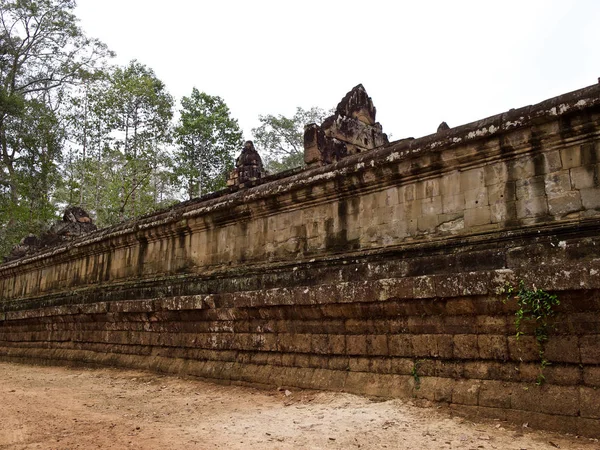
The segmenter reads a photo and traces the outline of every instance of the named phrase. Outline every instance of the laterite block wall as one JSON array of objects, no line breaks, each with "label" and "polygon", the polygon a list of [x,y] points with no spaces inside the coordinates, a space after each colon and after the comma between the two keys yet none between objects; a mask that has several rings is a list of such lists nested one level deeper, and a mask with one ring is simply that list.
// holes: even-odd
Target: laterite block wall
[{"label": "laterite block wall", "polygon": [[[408,397],[447,403],[455,409],[591,436],[600,434],[600,88],[595,86],[423,138],[398,141],[383,148],[349,157],[335,164],[268,179],[252,187],[183,203],[170,210],[97,232],[68,245],[0,266],[0,359],[28,362],[78,362],[142,368],[189,375],[225,382],[338,390],[371,395]],[[530,326],[517,342],[514,322],[515,304],[496,291],[506,283],[520,281],[558,294],[561,302],[546,347],[545,385],[534,384],[540,369],[538,349]]]}]

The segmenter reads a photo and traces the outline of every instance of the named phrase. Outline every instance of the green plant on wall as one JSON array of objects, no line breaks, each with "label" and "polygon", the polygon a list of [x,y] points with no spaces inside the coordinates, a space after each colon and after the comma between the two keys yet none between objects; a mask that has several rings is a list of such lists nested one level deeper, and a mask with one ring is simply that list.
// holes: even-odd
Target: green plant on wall
[{"label": "green plant on wall", "polygon": [[552,325],[550,320],[555,314],[555,307],[560,304],[557,295],[549,293],[536,287],[528,288],[522,279],[517,286],[507,283],[502,290],[507,296],[507,300],[515,299],[517,303],[516,320],[515,318],[516,337],[517,339],[524,334],[522,330],[523,323],[530,323],[534,325],[534,335],[538,348],[540,360],[540,372],[536,381],[539,386],[545,382],[545,377],[543,373],[544,368],[550,364],[545,355],[545,344],[548,340],[548,332]]},{"label": "green plant on wall", "polygon": [[420,388],[420,381],[421,383],[420,377],[418,372],[420,366],[421,360],[415,360],[413,366],[411,370],[411,375],[413,376],[414,382],[414,386],[415,390],[419,390]]}]

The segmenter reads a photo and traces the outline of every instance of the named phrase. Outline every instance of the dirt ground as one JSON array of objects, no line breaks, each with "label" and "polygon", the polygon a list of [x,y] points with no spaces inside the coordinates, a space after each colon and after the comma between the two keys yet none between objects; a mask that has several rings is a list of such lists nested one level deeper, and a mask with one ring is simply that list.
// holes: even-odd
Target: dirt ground
[{"label": "dirt ground", "polygon": [[536,431],[496,421],[476,422],[450,416],[444,409],[420,408],[399,400],[381,401],[347,394],[281,390],[265,391],[235,386],[227,386],[142,372],[105,369],[47,367],[0,363],[0,449],[337,449],[556,449],[598,449],[600,445],[596,440]]}]

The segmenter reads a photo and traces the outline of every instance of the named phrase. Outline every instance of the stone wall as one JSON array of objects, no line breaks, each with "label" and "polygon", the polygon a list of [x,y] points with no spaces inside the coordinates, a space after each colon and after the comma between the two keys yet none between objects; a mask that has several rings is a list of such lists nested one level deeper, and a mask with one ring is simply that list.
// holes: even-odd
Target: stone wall
[{"label": "stone wall", "polygon": [[[227,382],[340,390],[371,395],[410,397],[449,403],[452,408],[590,436],[600,436],[600,110],[600,85],[419,139],[406,139],[323,166],[281,176],[254,180],[246,187],[188,202],[164,212],[97,232],[47,252],[0,265],[0,358],[21,361],[68,361],[136,367],[197,376]],[[521,281],[557,293],[561,302],[546,347],[546,384],[534,384],[541,365],[531,326],[518,341],[514,324],[515,302],[496,292],[504,283]]]}]

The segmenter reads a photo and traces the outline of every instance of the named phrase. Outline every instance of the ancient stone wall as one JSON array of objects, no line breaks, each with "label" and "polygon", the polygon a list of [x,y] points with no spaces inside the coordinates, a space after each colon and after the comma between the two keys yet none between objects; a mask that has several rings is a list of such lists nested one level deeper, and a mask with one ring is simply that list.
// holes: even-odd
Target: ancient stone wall
[{"label": "ancient stone wall", "polygon": [[[340,390],[371,395],[411,397],[448,403],[453,408],[591,436],[600,436],[600,86],[594,86],[550,100],[422,138],[403,140],[283,177],[261,178],[223,194],[181,204],[170,210],[95,233],[43,253],[0,265],[0,358],[22,361],[70,361],[146,368],[230,382]],[[518,306],[497,291],[507,283],[520,282],[557,293],[561,302],[546,347],[545,384],[535,385],[541,367],[532,327],[525,324],[526,335],[517,340],[513,316]]]}]

